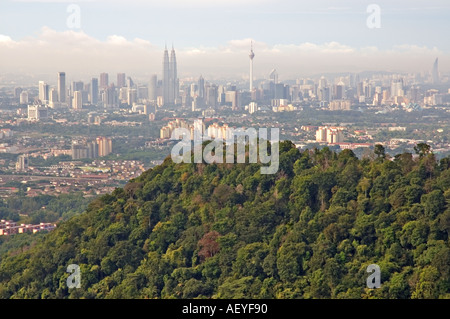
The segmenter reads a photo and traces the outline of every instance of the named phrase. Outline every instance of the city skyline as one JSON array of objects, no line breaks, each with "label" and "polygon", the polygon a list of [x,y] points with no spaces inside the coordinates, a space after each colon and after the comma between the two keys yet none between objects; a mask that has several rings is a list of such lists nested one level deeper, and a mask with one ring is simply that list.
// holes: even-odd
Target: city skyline
[{"label": "city skyline", "polygon": [[[418,1],[409,2],[407,9],[398,1],[379,1],[381,23],[380,28],[368,28],[366,21],[371,14],[367,10],[370,1],[341,1],[337,4],[328,0],[323,0],[312,3],[287,1],[253,0],[208,3],[200,0],[190,3],[188,7],[180,1],[174,0],[158,4],[135,0],[122,4],[118,1],[112,1],[106,6],[103,0],[82,1],[32,0],[8,1],[0,3],[0,60],[9,62],[0,64],[0,73],[33,74],[51,74],[63,70],[76,77],[91,76],[107,69],[112,73],[122,72],[148,78],[156,72],[160,77],[160,55],[165,43],[175,43],[179,60],[182,66],[178,69],[179,78],[203,75],[208,78],[248,78],[248,50],[251,41],[258,58],[254,66],[255,80],[265,76],[275,67],[283,79],[329,72],[391,71],[396,72],[427,72],[437,56],[441,72],[448,73],[450,69],[450,45],[444,41],[449,24],[446,18],[450,8],[445,2],[437,0],[429,1],[425,4]],[[67,21],[73,12],[68,10],[73,3],[80,9],[80,27],[69,26]],[[142,20],[142,15],[151,13],[154,18],[149,21]],[[167,11],[177,18],[160,20],[167,16]]]}]

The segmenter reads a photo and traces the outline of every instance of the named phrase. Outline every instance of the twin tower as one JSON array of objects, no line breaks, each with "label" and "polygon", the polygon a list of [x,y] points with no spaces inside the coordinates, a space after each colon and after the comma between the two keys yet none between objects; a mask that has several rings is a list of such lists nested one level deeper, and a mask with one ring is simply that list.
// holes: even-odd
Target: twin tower
[{"label": "twin tower", "polygon": [[176,55],[173,46],[171,52],[169,60],[169,54],[166,46],[165,48],[163,62],[163,76],[162,80],[163,88],[163,105],[175,105],[179,97],[179,82],[177,74],[177,68]]}]

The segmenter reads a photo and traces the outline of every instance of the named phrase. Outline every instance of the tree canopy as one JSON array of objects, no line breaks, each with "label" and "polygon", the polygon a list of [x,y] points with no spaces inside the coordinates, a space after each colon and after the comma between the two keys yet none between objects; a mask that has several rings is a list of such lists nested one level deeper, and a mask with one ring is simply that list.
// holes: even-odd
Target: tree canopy
[{"label": "tree canopy", "polygon": [[[276,175],[260,175],[260,164],[174,164],[169,157],[161,165],[147,171],[124,187],[91,202],[86,211],[63,222],[53,231],[43,236],[34,247],[11,254],[0,262],[0,298],[450,298],[450,248],[448,240],[450,228],[450,173],[448,161],[438,161],[424,146],[417,149],[421,156],[414,158],[408,153],[390,159],[384,156],[384,149],[377,148],[378,157],[359,159],[349,150],[337,153],[328,149],[299,151],[290,141],[280,144],[280,169]],[[69,264],[78,264],[81,268],[81,289],[68,289],[66,268]],[[371,264],[378,264],[381,270],[381,289],[366,288],[367,268]]]}]

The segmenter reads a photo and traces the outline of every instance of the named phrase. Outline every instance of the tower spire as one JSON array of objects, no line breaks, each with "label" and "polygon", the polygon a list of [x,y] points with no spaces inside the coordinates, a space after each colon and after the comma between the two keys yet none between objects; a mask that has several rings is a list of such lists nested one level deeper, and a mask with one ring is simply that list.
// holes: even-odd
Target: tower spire
[{"label": "tower spire", "polygon": [[254,52],[253,51],[253,43],[251,39],[251,50],[249,55],[250,61],[250,92],[254,91],[253,90],[253,59],[255,56]]}]

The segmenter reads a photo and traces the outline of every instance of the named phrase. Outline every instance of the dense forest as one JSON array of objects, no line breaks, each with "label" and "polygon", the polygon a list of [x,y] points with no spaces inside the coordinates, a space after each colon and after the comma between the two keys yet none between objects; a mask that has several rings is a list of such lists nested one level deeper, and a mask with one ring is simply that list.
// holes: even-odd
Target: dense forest
[{"label": "dense forest", "polygon": [[[359,160],[350,149],[336,154],[328,149],[299,151],[290,141],[280,143],[280,169],[276,175],[260,175],[260,164],[174,164],[169,157],[159,166],[147,171],[124,187],[91,202],[85,212],[59,224],[58,228],[42,237],[31,247],[10,252],[0,263],[0,298],[450,298],[450,248],[448,239],[450,228],[450,158],[437,160],[426,144],[416,146],[417,155],[406,153],[390,158],[378,144],[371,156]],[[366,287],[367,266],[375,263],[381,268],[381,289],[370,289]],[[67,289],[68,264],[78,264],[81,268],[81,289]]]},{"label": "dense forest", "polygon": [[[19,224],[23,223],[25,224],[54,223],[67,220],[76,215],[85,211],[92,198],[85,198],[82,192],[67,194],[62,194],[58,196],[48,195],[41,195],[34,197],[27,197],[23,194],[26,189],[27,185],[16,182],[8,182],[11,186],[20,188],[19,196],[12,196],[5,199],[0,199],[0,219],[11,220]],[[15,253],[19,249],[26,249],[30,246],[35,245],[35,242],[44,235],[47,231],[41,231],[43,232],[24,234],[17,234],[6,236],[0,236],[0,261],[11,252]]]},{"label": "dense forest", "polygon": [[19,188],[22,191],[19,191],[20,196],[12,196],[6,199],[0,199],[0,218],[2,219],[15,221],[19,223],[32,224],[37,224],[41,222],[54,222],[66,220],[77,214],[84,212],[92,198],[85,198],[82,192],[76,192],[69,194],[61,194],[57,196],[51,195],[41,195],[33,197],[26,197],[23,193],[27,186],[18,182],[13,182],[19,185],[12,185]]}]

